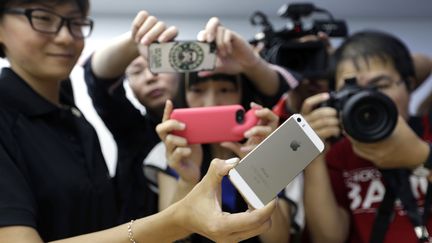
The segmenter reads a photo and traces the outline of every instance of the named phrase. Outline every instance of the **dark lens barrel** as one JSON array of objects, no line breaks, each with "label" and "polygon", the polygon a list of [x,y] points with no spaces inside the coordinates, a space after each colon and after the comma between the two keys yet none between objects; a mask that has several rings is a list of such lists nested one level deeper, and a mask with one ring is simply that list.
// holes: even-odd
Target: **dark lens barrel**
[{"label": "dark lens barrel", "polygon": [[244,110],[237,110],[236,113],[236,122],[240,124],[244,123],[244,118],[245,114]]},{"label": "dark lens barrel", "polygon": [[379,141],[389,136],[396,126],[398,113],[394,102],[387,96],[377,91],[371,90],[362,90],[348,99],[344,105],[341,114],[344,131],[357,141],[369,143]]}]

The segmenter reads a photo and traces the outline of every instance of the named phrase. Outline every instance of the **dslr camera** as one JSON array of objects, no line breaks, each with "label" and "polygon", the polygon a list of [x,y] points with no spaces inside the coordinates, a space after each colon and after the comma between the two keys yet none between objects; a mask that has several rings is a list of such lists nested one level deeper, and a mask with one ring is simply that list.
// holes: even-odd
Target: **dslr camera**
[{"label": "dslr camera", "polygon": [[[279,16],[290,20],[284,28],[280,30],[275,30],[265,14],[259,11],[255,12],[250,19],[251,25],[262,26],[262,32],[258,33],[251,42],[264,42],[264,48],[262,54],[263,58],[270,62],[287,68],[292,71],[296,71],[309,80],[327,78],[328,55],[326,44],[322,40],[301,42],[297,41],[298,38],[308,35],[315,35],[319,32],[324,32],[330,37],[347,37],[348,29],[344,20],[335,20],[331,13],[324,9],[316,7],[310,3],[294,3],[283,5],[278,11]],[[325,14],[327,18],[314,18],[312,26],[308,26],[303,19],[315,13]]]},{"label": "dslr camera", "polygon": [[392,100],[387,96],[379,91],[374,86],[360,87],[357,83],[355,78],[347,79],[343,88],[337,92],[330,93],[330,99],[320,105],[320,107],[328,106],[334,108],[338,111],[344,131],[356,140],[361,142],[370,143],[382,140],[388,137],[393,131],[396,125],[398,117],[398,114],[396,106]]}]

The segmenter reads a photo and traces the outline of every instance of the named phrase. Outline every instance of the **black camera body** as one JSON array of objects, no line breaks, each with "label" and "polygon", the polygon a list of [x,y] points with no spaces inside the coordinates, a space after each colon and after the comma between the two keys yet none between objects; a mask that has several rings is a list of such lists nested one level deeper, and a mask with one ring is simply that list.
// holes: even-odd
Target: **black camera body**
[{"label": "black camera body", "polygon": [[340,91],[330,93],[330,99],[320,105],[320,107],[327,106],[335,108],[338,112],[344,131],[353,138],[358,141],[368,143],[376,142],[387,138],[393,131],[396,125],[398,117],[398,112],[395,104],[389,97],[379,91],[374,86],[366,87],[358,86],[355,78],[347,79],[345,85]]},{"label": "black camera body", "polygon": [[[265,14],[259,11],[255,12],[250,19],[252,25],[259,25],[263,27],[263,31],[255,37],[255,41],[262,41],[265,47],[261,53],[264,59],[270,62],[287,68],[292,71],[300,73],[303,77],[311,80],[327,78],[328,55],[326,43],[321,40],[303,42],[299,42],[298,38],[309,35],[315,35],[319,32],[324,32],[330,37],[346,37],[348,33],[348,29],[345,21],[334,19],[330,12],[324,9],[316,7],[310,3],[293,3],[283,5],[278,11],[279,16],[290,20],[292,27],[286,27],[280,30],[274,30],[272,25]],[[325,13],[328,17],[324,19],[314,19],[312,27],[307,28],[301,19],[309,16],[315,13]]]},{"label": "black camera body", "polygon": [[265,54],[265,59],[270,62],[287,68],[290,70],[298,72],[305,78],[312,80],[327,78],[327,68],[329,60],[329,56],[326,48],[326,44],[322,41],[310,41],[301,43],[296,41],[283,39],[275,39],[271,46]]}]

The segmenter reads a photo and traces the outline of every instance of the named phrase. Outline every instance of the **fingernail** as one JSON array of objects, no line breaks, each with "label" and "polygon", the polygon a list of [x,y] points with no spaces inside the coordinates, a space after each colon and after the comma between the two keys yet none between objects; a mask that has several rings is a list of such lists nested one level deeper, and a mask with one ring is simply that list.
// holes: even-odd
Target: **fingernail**
[{"label": "fingernail", "polygon": [[228,164],[235,164],[239,162],[239,158],[235,157],[236,158],[233,158],[225,160],[225,163]]},{"label": "fingernail", "polygon": [[140,42],[142,44],[146,45],[148,42],[147,38],[142,38]]}]

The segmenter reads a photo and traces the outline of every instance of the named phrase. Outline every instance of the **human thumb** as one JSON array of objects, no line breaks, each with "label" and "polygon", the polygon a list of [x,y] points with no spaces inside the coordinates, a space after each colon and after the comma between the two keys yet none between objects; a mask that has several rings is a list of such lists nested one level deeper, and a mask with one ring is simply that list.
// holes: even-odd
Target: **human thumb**
[{"label": "human thumb", "polygon": [[220,184],[224,176],[228,174],[228,172],[238,164],[239,160],[239,158],[230,158],[232,159],[225,160],[217,159],[213,159],[207,172],[203,179],[204,180],[208,181],[213,184],[218,185]]}]

